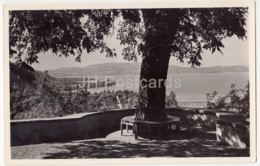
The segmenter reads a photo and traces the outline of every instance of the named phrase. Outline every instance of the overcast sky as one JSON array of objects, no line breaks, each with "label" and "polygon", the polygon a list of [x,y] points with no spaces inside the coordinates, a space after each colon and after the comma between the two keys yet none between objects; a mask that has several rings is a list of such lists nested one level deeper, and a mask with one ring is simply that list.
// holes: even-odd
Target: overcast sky
[{"label": "overcast sky", "polygon": [[[59,57],[50,52],[44,53],[39,53],[39,64],[33,64],[33,67],[38,70],[46,70],[62,68],[71,67],[83,67],[94,64],[111,63],[124,63],[126,62],[131,63],[135,62],[129,62],[123,59],[123,57],[120,53],[122,48],[119,41],[113,38],[108,38],[106,42],[107,42],[109,46],[116,48],[118,55],[117,57],[109,58],[103,55],[98,52],[99,51],[88,54],[85,51],[82,55],[82,63],[75,62],[75,57],[72,56],[67,58],[63,57]],[[248,66],[249,62],[248,51],[248,40],[240,40],[236,37],[226,39],[222,41],[225,46],[222,50],[223,52],[223,56],[220,52],[216,52],[212,55],[210,51],[204,51],[201,58],[203,58],[201,67],[218,66],[218,65],[225,66],[239,65]],[[172,57],[170,61],[170,65],[174,65],[186,67],[191,67],[186,63],[182,64],[177,61],[175,57]],[[138,57],[138,62],[141,62],[141,56]]]}]

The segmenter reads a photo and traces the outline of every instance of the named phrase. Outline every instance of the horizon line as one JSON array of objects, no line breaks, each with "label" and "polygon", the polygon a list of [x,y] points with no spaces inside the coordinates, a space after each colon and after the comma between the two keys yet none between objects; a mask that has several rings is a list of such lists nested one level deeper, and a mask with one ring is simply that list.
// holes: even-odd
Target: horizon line
[{"label": "horizon line", "polygon": [[[35,68],[35,70],[41,71],[50,70],[59,70],[71,68],[85,68],[91,66],[97,65],[112,64],[141,64],[141,62],[110,62],[106,63],[100,63],[92,64],[81,67],[73,66],[69,67],[65,67],[53,69],[42,69],[40,70]],[[233,67],[237,66],[241,67],[245,67],[249,68],[249,66],[245,65],[220,65],[208,66],[204,66],[200,65],[202,66],[197,66],[193,69],[201,69],[205,68],[218,67]],[[171,66],[178,67],[186,69],[192,69],[192,66],[186,67],[187,66],[173,65],[169,64],[169,68]]]}]

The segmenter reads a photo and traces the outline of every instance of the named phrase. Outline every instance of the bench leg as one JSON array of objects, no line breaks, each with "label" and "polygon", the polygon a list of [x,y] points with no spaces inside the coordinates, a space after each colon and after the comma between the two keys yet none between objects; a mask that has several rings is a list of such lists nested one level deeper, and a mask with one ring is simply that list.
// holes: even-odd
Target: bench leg
[{"label": "bench leg", "polygon": [[126,129],[128,133],[129,130],[129,126],[130,125],[126,124]]},{"label": "bench leg", "polygon": [[123,135],[123,124],[121,120],[120,126],[121,136]]},{"label": "bench leg", "polygon": [[133,130],[135,137],[135,139],[138,139],[138,126],[135,124],[133,124]]}]

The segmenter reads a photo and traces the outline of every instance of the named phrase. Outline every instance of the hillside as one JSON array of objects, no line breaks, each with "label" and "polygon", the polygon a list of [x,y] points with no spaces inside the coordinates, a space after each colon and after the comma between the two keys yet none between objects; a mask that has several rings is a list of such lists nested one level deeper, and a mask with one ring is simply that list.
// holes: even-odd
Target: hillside
[{"label": "hillside", "polygon": [[[91,65],[84,67],[79,67],[63,68],[49,71],[49,75],[53,76],[54,77],[70,77],[91,76],[101,76],[112,75],[110,76],[117,75],[139,75],[140,71],[141,64],[139,63],[104,63],[106,64],[101,64]],[[240,66],[217,66],[213,67],[197,68],[187,68],[175,66],[169,66],[169,68],[168,73],[175,74],[182,74],[203,73],[214,73],[235,72],[248,72],[248,67]]]},{"label": "hillside", "polygon": [[10,63],[10,111],[11,119],[24,119],[39,118],[56,117],[61,115],[60,111],[61,105],[59,105],[57,89],[58,86],[62,87],[62,82],[56,78],[49,76],[47,72],[36,71],[30,66],[23,62],[24,63],[18,63],[16,64]]},{"label": "hillside", "polygon": [[49,75],[47,71],[38,71],[34,70],[31,66],[23,62],[21,63],[10,63],[10,116],[11,120],[42,118],[48,118],[64,116],[76,113],[88,112],[97,111],[105,111],[114,108],[118,108],[117,101],[119,96],[121,101],[124,102],[124,106],[127,108],[131,107],[132,109],[135,106],[138,93],[126,90],[122,91],[102,91],[104,92],[90,94],[88,91],[76,89],[73,90],[71,87],[67,86],[63,79],[56,78]]},{"label": "hillside", "polygon": [[17,86],[22,89],[27,88],[33,89],[36,91],[41,91],[42,89],[41,85],[45,82],[47,86],[51,87],[59,85],[60,85],[61,87],[62,83],[60,80],[50,76],[48,73],[45,73],[41,71],[34,70],[33,68],[26,64],[25,63],[17,64],[10,63],[10,85],[11,91],[14,86]]}]

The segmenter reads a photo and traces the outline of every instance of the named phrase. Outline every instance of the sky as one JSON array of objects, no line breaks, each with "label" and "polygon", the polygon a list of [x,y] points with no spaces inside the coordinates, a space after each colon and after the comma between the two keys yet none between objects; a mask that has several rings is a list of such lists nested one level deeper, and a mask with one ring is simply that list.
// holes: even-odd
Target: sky
[{"label": "sky", "polygon": [[[85,51],[82,55],[82,59],[81,63],[75,61],[75,57],[71,56],[66,58],[64,57],[59,57],[54,54],[50,51],[43,53],[38,54],[40,63],[31,65],[38,70],[49,70],[61,68],[72,67],[84,67],[89,65],[107,63],[134,63],[136,62],[131,62],[124,60],[122,55],[120,54],[123,47],[124,46],[120,46],[120,41],[109,37],[106,41],[109,46],[116,48],[118,54],[117,57],[110,58],[103,55],[99,53],[99,51],[94,52],[87,54]],[[230,66],[237,65],[248,66],[249,62],[248,51],[248,40],[240,40],[236,37],[231,38],[225,39],[224,38],[223,43],[225,47],[222,50],[223,54],[216,52],[212,54],[210,51],[204,51],[202,55],[203,60],[200,62],[202,63],[200,67],[221,66]],[[171,57],[169,64],[178,66],[187,67],[191,66],[186,63],[181,63],[177,61],[175,57]],[[141,62],[141,56],[138,56],[138,62]]]},{"label": "sky", "polygon": [[[117,53],[117,57],[106,57],[106,55],[98,53],[99,51],[89,53],[89,55],[85,50],[82,54],[81,58],[81,62],[75,62],[75,57],[71,56],[66,58],[64,57],[59,57],[50,51],[45,53],[41,53],[38,55],[40,63],[36,63],[32,65],[35,69],[40,70],[50,70],[62,68],[73,67],[84,67],[90,65],[96,64],[111,63],[134,63],[136,62],[124,60],[121,54],[124,46],[120,45],[120,41],[116,37],[119,26],[117,26],[123,18],[118,18],[115,22],[115,26],[116,28],[113,35],[105,38],[105,41],[110,48],[115,48]],[[236,36],[232,36],[234,37],[223,39],[222,42],[225,47],[221,49],[223,54],[217,51],[212,54],[211,51],[203,50],[202,56],[201,67],[224,66],[235,66],[233,65],[249,66],[249,50],[248,40],[244,39],[245,40],[239,40]],[[181,63],[177,61],[176,57],[171,57],[169,64],[170,65],[185,67],[191,67],[187,62]],[[141,56],[138,56],[138,62],[141,62],[142,60]],[[248,26],[245,27],[246,30],[248,30]],[[248,19],[246,24],[248,25]]]},{"label": "sky", "polygon": [[[117,53],[117,57],[106,57],[106,55],[98,53],[99,51],[89,53],[89,55],[85,50],[82,54],[81,58],[81,62],[75,62],[75,57],[71,56],[66,58],[64,57],[59,57],[50,51],[45,53],[41,53],[38,55],[40,63],[31,65],[38,70],[50,70],[62,68],[73,67],[84,67],[90,65],[96,64],[111,63],[134,63],[136,62],[124,60],[121,54],[124,46],[120,45],[120,40],[116,39],[117,33],[119,27],[118,24],[122,21],[122,17],[115,20],[115,26],[116,28],[113,35],[105,38],[104,40],[110,48],[115,48]],[[217,51],[212,54],[211,51],[203,50],[202,56],[201,67],[224,66],[235,66],[233,65],[249,66],[249,50],[248,40],[244,39],[245,40],[239,40],[236,36],[232,36],[234,37],[223,39],[222,42],[225,47],[221,49],[223,54]],[[172,56],[168,65],[172,65],[184,67],[191,67],[187,62],[181,63],[174,57]],[[138,62],[141,62],[142,60],[141,56],[138,56]],[[248,26],[244,27],[248,32]],[[247,20],[247,25],[249,24],[248,19]],[[82,21],[86,20],[84,17]]]}]

